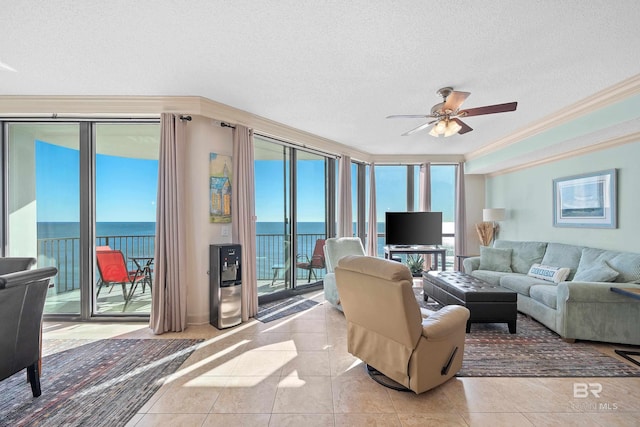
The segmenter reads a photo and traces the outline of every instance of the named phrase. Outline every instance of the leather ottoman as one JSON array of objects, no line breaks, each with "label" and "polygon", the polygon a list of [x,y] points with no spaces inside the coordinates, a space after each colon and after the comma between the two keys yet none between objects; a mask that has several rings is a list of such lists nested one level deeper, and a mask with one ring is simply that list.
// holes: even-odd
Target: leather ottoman
[{"label": "leather ottoman", "polygon": [[471,323],[508,323],[509,333],[516,334],[517,304],[517,293],[501,287],[492,285],[482,280],[458,271],[431,271],[423,273],[423,280],[424,298],[430,297],[442,305],[462,305],[469,309],[470,315],[466,328],[466,332],[470,332]]}]

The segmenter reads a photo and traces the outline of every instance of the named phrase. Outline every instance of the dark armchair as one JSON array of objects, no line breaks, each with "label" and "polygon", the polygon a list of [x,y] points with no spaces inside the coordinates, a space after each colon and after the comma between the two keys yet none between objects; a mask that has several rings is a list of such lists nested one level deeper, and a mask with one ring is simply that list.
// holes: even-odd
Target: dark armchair
[{"label": "dark armchair", "polygon": [[0,275],[22,271],[31,269],[36,263],[36,258],[18,257],[6,257],[4,258],[0,258]]},{"label": "dark armchair", "polygon": [[[19,263],[16,259],[6,258],[0,260],[0,380],[3,380],[26,368],[28,378],[34,397],[41,396],[40,382],[39,363],[41,352],[41,333],[42,317],[46,295],[50,278],[57,274],[57,269],[53,267],[47,267],[31,270],[18,270]],[[22,266],[30,267],[33,263],[23,261]],[[6,268],[14,271],[5,274]]]}]

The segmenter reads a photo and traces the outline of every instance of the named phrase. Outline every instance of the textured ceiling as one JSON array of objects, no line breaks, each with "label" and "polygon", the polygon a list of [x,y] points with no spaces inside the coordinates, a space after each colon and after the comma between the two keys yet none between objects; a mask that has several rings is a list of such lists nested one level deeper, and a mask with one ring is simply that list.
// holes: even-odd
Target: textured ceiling
[{"label": "textured ceiling", "polygon": [[[447,2],[407,1],[122,1],[0,1],[0,95],[195,95],[214,100],[373,154],[468,154],[522,129],[585,98],[639,73],[640,31],[640,1],[469,1]],[[464,119],[475,131],[438,140],[423,132],[404,138],[400,134],[421,124],[420,119],[386,120],[388,114],[426,114],[440,100],[435,91],[443,85],[471,93],[464,106],[469,108],[518,100],[518,111]]]}]

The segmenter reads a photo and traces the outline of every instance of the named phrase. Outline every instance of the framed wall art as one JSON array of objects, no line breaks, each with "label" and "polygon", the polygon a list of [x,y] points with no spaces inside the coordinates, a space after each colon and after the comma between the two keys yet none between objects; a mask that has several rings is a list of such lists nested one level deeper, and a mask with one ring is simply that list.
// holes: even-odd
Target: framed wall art
[{"label": "framed wall art", "polygon": [[612,169],[591,173],[554,179],[553,184],[553,225],[559,227],[617,228],[616,191],[616,169]]},{"label": "framed wall art", "polygon": [[214,153],[210,153],[210,174],[209,179],[210,193],[209,214],[211,223],[231,223],[232,174],[232,168],[231,157]]}]

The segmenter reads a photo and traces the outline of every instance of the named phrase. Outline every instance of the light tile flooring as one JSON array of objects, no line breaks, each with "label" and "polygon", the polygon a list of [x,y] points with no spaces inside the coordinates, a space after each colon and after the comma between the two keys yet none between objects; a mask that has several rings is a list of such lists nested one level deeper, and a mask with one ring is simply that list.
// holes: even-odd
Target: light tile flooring
[{"label": "light tile flooring", "polygon": [[[361,362],[347,353],[344,315],[327,304],[321,304],[308,311],[266,324],[254,320],[220,332],[209,325],[191,326],[183,333],[154,336],[144,323],[119,324],[89,323],[82,324],[46,323],[45,338],[80,338],[84,339],[121,338],[202,338],[206,340],[129,422],[128,426],[369,426],[559,426],[640,426],[640,378],[454,378],[438,388],[419,395],[394,391],[374,383],[367,375]],[[575,383],[592,383],[591,388],[603,387],[599,397],[574,398]],[[322,293],[317,293],[316,299],[323,302]]]}]

